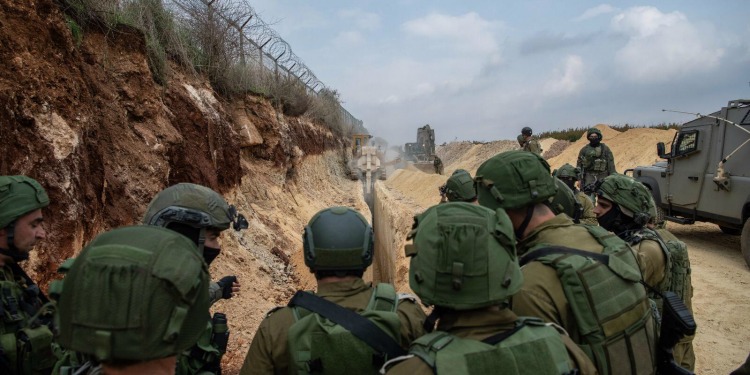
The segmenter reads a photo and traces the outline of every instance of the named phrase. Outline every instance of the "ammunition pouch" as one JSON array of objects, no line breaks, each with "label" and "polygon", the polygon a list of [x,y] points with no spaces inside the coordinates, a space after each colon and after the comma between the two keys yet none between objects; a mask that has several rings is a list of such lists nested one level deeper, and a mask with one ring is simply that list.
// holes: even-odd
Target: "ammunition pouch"
[{"label": "ammunition pouch", "polygon": [[55,363],[55,358],[52,352],[52,343],[53,335],[49,328],[45,324],[34,328],[24,328],[17,332],[17,359],[21,370],[21,374],[44,374],[48,373]]}]

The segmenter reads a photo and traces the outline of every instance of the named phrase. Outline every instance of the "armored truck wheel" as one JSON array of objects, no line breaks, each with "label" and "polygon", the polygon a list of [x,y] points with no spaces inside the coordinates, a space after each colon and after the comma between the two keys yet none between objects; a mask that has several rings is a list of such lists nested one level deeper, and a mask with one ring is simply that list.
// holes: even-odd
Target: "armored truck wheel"
[{"label": "armored truck wheel", "polygon": [[750,265],[750,219],[746,220],[742,231],[741,238],[741,247],[742,253],[746,262],[749,267]]}]

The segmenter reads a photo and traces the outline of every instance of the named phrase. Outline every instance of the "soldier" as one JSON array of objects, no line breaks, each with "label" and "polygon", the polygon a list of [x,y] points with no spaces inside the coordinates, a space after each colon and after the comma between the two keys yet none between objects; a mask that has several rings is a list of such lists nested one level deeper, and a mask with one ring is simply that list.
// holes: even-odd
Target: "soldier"
[{"label": "soldier", "polygon": [[580,171],[580,179],[581,189],[588,194],[592,194],[590,196],[593,202],[595,196],[595,192],[589,193],[587,187],[609,175],[616,173],[614,157],[609,147],[602,143],[602,134],[600,130],[596,128],[590,128],[587,132],[587,136],[589,143],[580,150],[577,161],[577,167]]},{"label": "soldier", "polygon": [[435,306],[428,320],[429,329],[437,319],[437,330],[419,338],[411,345],[409,355],[391,362],[386,367],[397,364],[386,373],[409,375],[451,373],[477,374],[502,372],[512,374],[596,374],[596,369],[588,358],[559,327],[546,324],[539,318],[519,318],[508,307],[508,299],[522,286],[523,278],[517,262],[512,224],[502,209],[494,211],[471,204],[459,202],[434,206],[416,217],[414,229],[410,235],[414,244],[406,246],[406,254],[411,257],[409,272],[410,285],[424,304]]},{"label": "soldier", "polygon": [[433,167],[434,165],[435,173],[438,174],[442,175],[443,173],[443,165],[442,161],[438,156],[434,156]]},{"label": "soldier", "polygon": [[463,169],[458,169],[453,172],[440,192],[444,191],[442,202],[448,201],[453,202],[459,201],[471,203],[476,203],[477,198],[473,180],[469,172]]},{"label": "soldier", "polygon": [[0,315],[3,319],[0,323],[0,374],[27,374],[48,373],[52,368],[56,360],[52,350],[52,328],[53,309],[47,298],[17,263],[29,259],[29,253],[38,242],[46,239],[46,233],[43,227],[43,216],[42,209],[48,206],[50,201],[45,191],[37,181],[26,176],[0,176],[0,293]]},{"label": "soldier", "polygon": [[[197,184],[182,183],[168,187],[157,194],[149,205],[143,219],[143,223],[168,228],[185,236],[194,242],[208,265],[220,254],[220,233],[232,226],[236,230],[247,228],[247,220],[225,201],[223,197],[211,189]],[[208,321],[204,335],[196,346],[178,358],[178,374],[214,373],[219,375],[221,358],[226,350],[226,342],[216,342],[218,336],[213,334],[211,321]],[[241,290],[236,276],[226,276],[210,284],[209,293],[212,304],[221,299],[229,299]],[[214,321],[220,321],[225,319],[224,314],[214,315]]]},{"label": "soldier", "polygon": [[60,327],[59,341],[63,346],[95,358],[102,365],[79,369],[75,374],[145,374],[175,374],[176,356],[194,344],[202,333],[209,315],[208,284],[209,280],[207,267],[194,243],[172,231],[152,226],[132,226],[119,228],[97,236],[69,266],[65,279],[53,285],[52,289],[61,291],[58,302]]},{"label": "soldier", "polygon": [[373,260],[373,236],[371,227],[362,215],[353,209],[345,207],[331,207],[316,213],[305,228],[303,236],[303,247],[305,263],[315,275],[317,282],[317,293],[299,291],[286,307],[279,307],[268,313],[256,332],[240,374],[272,374],[306,373],[351,374],[376,373],[386,360],[404,354],[409,343],[424,333],[423,323],[426,315],[411,297],[398,295],[391,284],[381,283],[374,287],[364,282],[362,275]]},{"label": "soldier", "polygon": [[[691,269],[686,245],[665,229],[660,233],[648,227],[648,223],[655,208],[650,192],[643,184],[632,178],[624,175],[612,175],[605,178],[598,186],[596,213],[601,226],[611,231],[630,244],[638,255],[645,282],[661,293],[668,291],[676,293],[685,303],[688,309],[692,310],[692,298]],[[673,349],[676,364],[693,371],[694,367],[694,354],[692,346],[692,336],[686,336]],[[651,292],[650,297],[656,301],[661,313],[660,294]]]},{"label": "soldier", "polygon": [[640,284],[641,275],[636,258],[625,242],[600,227],[587,225],[575,225],[568,216],[561,214],[556,216],[546,204],[546,200],[556,194],[556,185],[546,161],[537,155],[519,150],[501,153],[489,159],[479,167],[475,178],[480,205],[493,209],[504,208],[512,223],[518,243],[517,247],[524,280],[522,287],[513,297],[511,307],[518,316],[537,316],[548,322],[561,325],[592,360],[601,374],[634,374],[653,373],[655,368],[654,347],[656,340],[654,323],[645,287]]},{"label": "soldier", "polygon": [[594,210],[594,206],[590,198],[584,193],[577,188],[576,183],[579,180],[580,170],[567,163],[553,172],[553,175],[565,183],[573,192],[578,202],[582,205],[583,211],[580,221],[585,224],[598,225],[598,222],[596,216],[593,211]]},{"label": "soldier", "polygon": [[522,148],[522,150],[531,152],[541,156],[543,151],[538,141],[532,138],[532,129],[529,127],[523,127],[521,134],[517,138],[518,141]]}]

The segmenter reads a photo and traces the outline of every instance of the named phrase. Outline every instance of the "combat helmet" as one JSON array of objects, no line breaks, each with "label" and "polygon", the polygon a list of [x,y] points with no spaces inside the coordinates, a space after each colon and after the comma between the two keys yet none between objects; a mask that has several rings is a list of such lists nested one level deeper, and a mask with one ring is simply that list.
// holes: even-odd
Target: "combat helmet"
[{"label": "combat helmet", "polygon": [[520,150],[514,150],[497,154],[483,163],[476,172],[475,181],[479,204],[492,209],[502,208],[507,209],[516,209],[544,202],[557,193],[557,188],[553,178],[550,173],[550,166],[541,156]]},{"label": "combat helmet", "polygon": [[361,276],[365,269],[370,266],[373,260],[374,244],[374,238],[372,228],[365,218],[357,211],[348,207],[336,206],[321,210],[312,217],[304,229],[303,240],[303,247],[305,263],[317,277],[332,275],[338,276],[355,275]]},{"label": "combat helmet", "polygon": [[583,207],[580,202],[576,198],[575,193],[569,188],[567,184],[558,178],[554,177],[555,184],[557,185],[557,193],[548,199],[547,204],[555,214],[559,214],[564,213],[570,217],[575,223],[579,223],[583,213]]},{"label": "combat helmet", "polygon": [[587,135],[587,139],[591,134],[598,134],[599,141],[603,140],[603,136],[601,132],[598,128],[593,127],[588,129],[586,135]]},{"label": "combat helmet", "polygon": [[473,180],[469,172],[463,169],[458,169],[447,179],[445,190],[448,201],[461,201],[470,202],[475,200],[477,196]]},{"label": "combat helmet", "polygon": [[[246,229],[249,224],[242,214],[238,214],[234,206],[229,206],[222,196],[208,187],[190,183],[181,183],[169,187],[158,193],[150,203],[142,220],[143,224],[165,227],[176,231],[190,238],[198,247],[203,254],[205,247],[206,229],[211,228],[225,230],[232,226],[235,230]],[[218,253],[218,252],[206,258],[208,264]]]},{"label": "combat helmet", "polygon": [[553,176],[554,176],[560,179],[569,178],[577,181],[579,179],[580,169],[575,167],[568,163],[567,163],[562,166],[553,172]]},{"label": "combat helmet", "polygon": [[650,192],[642,183],[628,176],[617,174],[613,174],[603,179],[599,184],[597,188],[597,195],[617,205],[623,214],[632,219],[635,224],[642,226],[648,223],[651,215],[650,211],[652,199]]},{"label": "combat helmet", "polygon": [[140,225],[118,228],[97,236],[72,263],[64,280],[51,288],[60,292],[58,304],[59,342],[63,347],[94,356],[99,362],[124,364],[167,357],[180,353],[195,344],[205,329],[209,316],[209,281],[208,270],[195,244],[179,233],[155,226]]},{"label": "combat helmet", "polygon": [[408,238],[414,241],[405,247],[406,256],[411,257],[409,271],[409,285],[424,304],[459,310],[466,310],[501,304],[518,291],[523,283],[523,277],[517,260],[512,223],[503,209],[494,210],[464,202],[451,202],[431,207],[415,217],[414,227]]},{"label": "combat helmet", "polygon": [[21,175],[15,176],[0,176],[0,229],[7,228],[7,242],[9,249],[4,249],[3,253],[11,257],[17,261],[28,259],[28,253],[18,251],[14,244],[14,237],[15,233],[14,226],[16,220],[21,217],[30,212],[47,207],[50,202],[47,193],[35,179]]}]

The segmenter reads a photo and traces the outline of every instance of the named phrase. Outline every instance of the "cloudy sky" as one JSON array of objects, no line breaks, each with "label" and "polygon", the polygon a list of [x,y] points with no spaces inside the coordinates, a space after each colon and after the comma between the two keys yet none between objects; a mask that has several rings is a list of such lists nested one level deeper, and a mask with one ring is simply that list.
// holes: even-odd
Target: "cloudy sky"
[{"label": "cloudy sky", "polygon": [[524,125],[532,127],[535,132],[598,124],[652,124],[690,121],[692,116],[661,112],[662,108],[707,113],[715,111],[732,99],[750,98],[750,23],[746,21],[750,5],[746,0],[706,1],[673,0],[640,2],[550,1],[534,0],[516,1],[394,0],[388,1],[306,0],[250,0],[254,9],[291,47],[324,84],[339,91],[345,108],[362,121],[372,134],[386,138],[392,145],[415,141],[417,127],[428,124],[435,128],[437,141],[514,139]]}]

